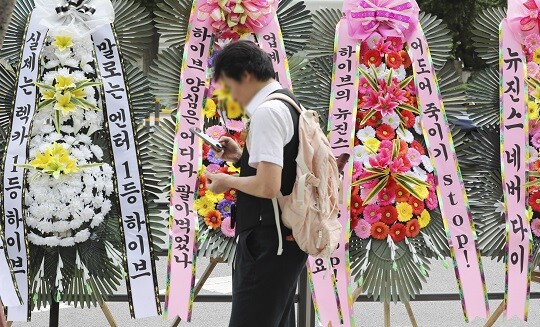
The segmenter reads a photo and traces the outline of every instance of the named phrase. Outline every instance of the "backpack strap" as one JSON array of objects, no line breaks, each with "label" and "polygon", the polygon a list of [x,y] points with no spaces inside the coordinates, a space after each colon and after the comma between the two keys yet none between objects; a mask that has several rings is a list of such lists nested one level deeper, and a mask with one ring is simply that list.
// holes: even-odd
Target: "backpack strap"
[{"label": "backpack strap", "polygon": [[272,201],[275,219],[277,229],[278,237],[278,248],[277,255],[282,255],[283,251],[283,238],[281,228],[281,222],[279,214],[279,208],[277,198],[273,198]]},{"label": "backpack strap", "polygon": [[296,109],[299,114],[306,110],[303,106],[300,105],[290,97],[285,94],[281,93],[272,93],[272,94],[268,96],[265,100],[265,102],[273,100],[279,100],[285,102],[289,104],[294,108]]}]

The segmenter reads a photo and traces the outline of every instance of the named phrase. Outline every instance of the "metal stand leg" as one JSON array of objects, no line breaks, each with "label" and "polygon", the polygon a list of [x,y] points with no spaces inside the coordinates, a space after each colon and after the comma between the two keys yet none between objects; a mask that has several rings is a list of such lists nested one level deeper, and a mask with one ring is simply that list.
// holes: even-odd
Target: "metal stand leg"
[{"label": "metal stand leg", "polygon": [[[211,274],[217,265],[219,263],[224,262],[220,259],[216,259],[214,258],[210,260],[210,265],[207,267],[198,283],[196,285],[194,291],[194,296],[196,297]],[[171,327],[178,327],[181,321],[182,320],[178,317],[177,317],[172,324]]]},{"label": "metal stand leg", "polygon": [[59,304],[53,296],[50,306],[50,312],[49,327],[59,327]]},{"label": "metal stand leg", "polygon": [[299,298],[298,307],[297,320],[299,326],[315,327],[315,316],[313,304],[311,295],[311,291],[308,283],[309,283],[306,270],[304,270],[301,275],[299,280],[298,287]]}]

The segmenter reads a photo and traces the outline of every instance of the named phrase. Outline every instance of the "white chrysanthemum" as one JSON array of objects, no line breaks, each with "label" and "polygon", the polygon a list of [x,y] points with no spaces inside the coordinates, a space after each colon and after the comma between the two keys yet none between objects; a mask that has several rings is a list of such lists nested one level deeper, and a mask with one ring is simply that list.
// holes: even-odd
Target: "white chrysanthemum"
[{"label": "white chrysanthemum", "polygon": [[533,147],[530,147],[529,150],[529,163],[532,163],[538,160],[539,156],[539,154],[537,150]]},{"label": "white chrysanthemum", "polygon": [[358,139],[364,142],[368,139],[375,137],[376,133],[375,129],[374,128],[370,126],[366,126],[358,131],[357,134]]},{"label": "white chrysanthemum", "polygon": [[397,134],[399,137],[401,139],[407,142],[407,143],[411,143],[414,141],[414,137],[412,133],[408,130],[397,129]]},{"label": "white chrysanthemum", "polygon": [[361,145],[357,145],[359,146],[355,146],[353,150],[354,151],[355,161],[359,161],[363,162],[368,158],[370,154],[366,147]]},{"label": "white chrysanthemum", "polygon": [[397,78],[399,82],[404,81],[407,76],[407,74],[405,68],[402,66],[398,67],[400,68],[394,70],[394,77]]},{"label": "white chrysanthemum", "polygon": [[383,117],[382,122],[386,124],[393,128],[394,130],[398,128],[400,124],[400,120],[401,121],[399,116],[397,113],[393,112],[393,113],[386,115]]},{"label": "white chrysanthemum", "polygon": [[422,162],[422,163],[425,169],[428,173],[432,173],[434,171],[433,166],[431,160],[428,156],[424,155],[421,156]]},{"label": "white chrysanthemum", "polygon": [[420,135],[423,135],[422,127],[421,122],[421,116],[416,116],[414,127],[415,132]]}]

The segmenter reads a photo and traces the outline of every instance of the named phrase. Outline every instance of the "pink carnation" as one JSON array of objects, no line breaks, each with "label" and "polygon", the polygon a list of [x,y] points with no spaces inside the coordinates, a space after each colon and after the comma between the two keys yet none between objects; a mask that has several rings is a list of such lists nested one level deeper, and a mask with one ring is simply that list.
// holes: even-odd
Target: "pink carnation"
[{"label": "pink carnation", "polygon": [[362,239],[366,239],[370,237],[371,229],[371,224],[364,219],[360,219],[357,225],[354,230],[356,235],[360,238]]},{"label": "pink carnation", "polygon": [[222,233],[227,237],[231,238],[235,236],[235,227],[233,228],[231,228],[231,218],[229,217],[222,219],[221,229]]}]

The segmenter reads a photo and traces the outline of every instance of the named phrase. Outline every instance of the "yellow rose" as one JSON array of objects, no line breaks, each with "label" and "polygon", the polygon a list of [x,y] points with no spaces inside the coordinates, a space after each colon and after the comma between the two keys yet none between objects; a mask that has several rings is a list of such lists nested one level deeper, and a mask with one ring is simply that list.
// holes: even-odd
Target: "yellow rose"
[{"label": "yellow rose", "polygon": [[430,222],[431,218],[431,217],[428,211],[427,210],[423,210],[423,211],[419,217],[418,216],[418,221],[421,228],[424,228],[428,226]]},{"label": "yellow rose", "polygon": [[402,203],[398,203],[396,207],[398,214],[398,220],[401,222],[406,222],[410,220],[413,216],[413,210],[412,206],[407,203],[403,202]]},{"label": "yellow rose", "polygon": [[370,149],[369,150],[373,152],[377,152],[379,150],[380,144],[381,143],[378,139],[374,138],[369,138],[364,142],[364,146],[365,146]]}]

